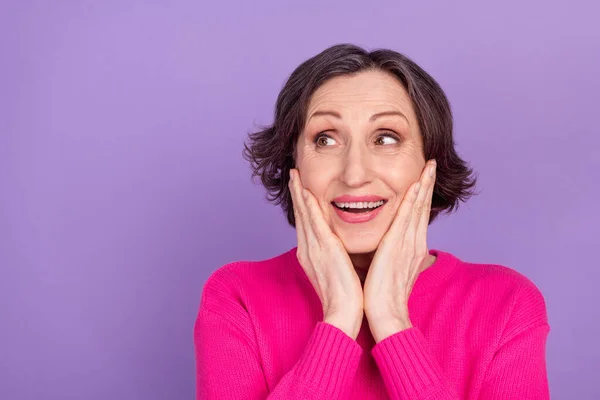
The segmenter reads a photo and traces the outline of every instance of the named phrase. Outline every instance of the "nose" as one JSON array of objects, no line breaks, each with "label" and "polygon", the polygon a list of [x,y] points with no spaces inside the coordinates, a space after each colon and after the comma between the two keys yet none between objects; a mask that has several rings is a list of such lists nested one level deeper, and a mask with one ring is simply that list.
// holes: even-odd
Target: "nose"
[{"label": "nose", "polygon": [[354,145],[349,146],[343,157],[343,170],[341,175],[341,179],[348,187],[360,187],[368,183],[372,180],[372,175],[369,156],[368,152],[355,143]]}]

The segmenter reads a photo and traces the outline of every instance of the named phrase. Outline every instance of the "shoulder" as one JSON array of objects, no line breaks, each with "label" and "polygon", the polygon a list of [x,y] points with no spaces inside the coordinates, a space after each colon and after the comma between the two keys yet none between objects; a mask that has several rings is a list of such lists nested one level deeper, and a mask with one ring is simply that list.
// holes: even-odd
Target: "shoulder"
[{"label": "shoulder", "polygon": [[290,263],[293,249],[270,258],[262,260],[240,260],[223,265],[211,273],[204,284],[202,291],[201,303],[212,308],[216,304],[221,304],[228,301],[243,302],[244,299],[265,293],[271,292],[272,287],[289,285],[297,275],[292,271],[293,267]]},{"label": "shoulder", "polygon": [[462,288],[466,296],[478,300],[477,303],[487,308],[494,309],[497,318],[503,317],[505,327],[504,331],[505,335],[510,335],[512,329],[516,331],[526,329],[531,326],[548,325],[548,319],[545,299],[541,291],[533,281],[522,273],[508,266],[490,263],[477,263],[458,260],[457,276],[460,278],[454,281]]},{"label": "shoulder", "polygon": [[533,281],[521,272],[508,266],[490,263],[478,263],[465,261],[458,259],[459,273],[466,284],[480,286],[496,294],[505,293],[513,294],[524,293],[539,297],[543,297],[540,290]]}]

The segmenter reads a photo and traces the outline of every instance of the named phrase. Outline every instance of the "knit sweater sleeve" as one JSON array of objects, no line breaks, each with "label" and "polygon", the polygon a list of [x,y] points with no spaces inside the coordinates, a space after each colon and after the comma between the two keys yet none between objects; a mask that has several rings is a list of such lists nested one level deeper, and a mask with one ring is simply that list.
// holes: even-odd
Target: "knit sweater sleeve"
[{"label": "knit sweater sleeve", "polygon": [[224,270],[210,277],[204,287],[200,308],[194,327],[194,341],[196,364],[196,399],[208,400],[227,399],[253,400],[300,399],[318,400],[323,399],[343,399],[357,371],[362,349],[354,340],[335,326],[321,321],[317,323],[298,361],[273,387],[269,387],[263,371],[258,344],[248,311],[233,291],[235,276]]},{"label": "knit sweater sleeve", "polygon": [[[476,388],[469,388],[468,398],[487,399],[497,399],[544,400],[549,399],[549,393],[545,357],[545,346],[549,328],[544,300],[541,292],[531,283],[514,297],[513,309],[492,359],[482,380],[483,382],[478,395]],[[430,349],[426,339],[419,328],[413,327],[392,335],[379,342],[372,350],[372,354],[380,370],[390,399],[455,400],[460,398],[455,386],[446,376]],[[468,364],[472,360],[464,360]]]},{"label": "knit sweater sleeve", "polygon": [[546,364],[546,342],[550,330],[544,297],[537,287],[533,283],[529,282],[515,297],[513,311],[503,333],[502,338],[488,368],[483,385],[480,398],[485,399],[546,400],[550,398]]}]

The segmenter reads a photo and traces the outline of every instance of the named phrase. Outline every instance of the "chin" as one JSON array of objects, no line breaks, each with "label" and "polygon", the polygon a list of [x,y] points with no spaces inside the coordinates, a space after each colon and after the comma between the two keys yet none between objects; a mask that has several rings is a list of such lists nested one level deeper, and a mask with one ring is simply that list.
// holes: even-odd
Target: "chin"
[{"label": "chin", "polygon": [[347,253],[350,254],[364,254],[374,252],[377,248],[382,237],[382,235],[374,232],[363,232],[359,233],[351,232],[339,232],[338,235],[344,246]]}]

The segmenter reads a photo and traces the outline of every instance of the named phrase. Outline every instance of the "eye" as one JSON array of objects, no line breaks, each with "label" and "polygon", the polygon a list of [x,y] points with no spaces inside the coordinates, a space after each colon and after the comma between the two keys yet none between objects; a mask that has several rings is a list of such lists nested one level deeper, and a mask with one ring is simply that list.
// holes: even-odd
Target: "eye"
[{"label": "eye", "polygon": [[377,145],[384,145],[395,144],[399,142],[399,138],[395,134],[391,133],[384,133],[386,134],[379,135],[375,141],[376,146]]},{"label": "eye", "polygon": [[325,147],[333,145],[336,143],[334,139],[327,135],[323,133],[319,133],[315,138],[314,141],[317,145],[319,147]]}]

